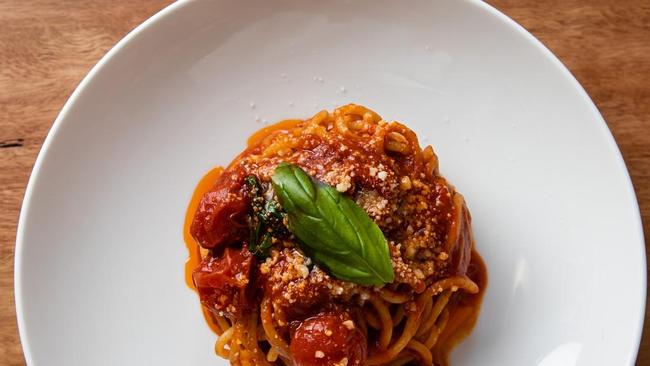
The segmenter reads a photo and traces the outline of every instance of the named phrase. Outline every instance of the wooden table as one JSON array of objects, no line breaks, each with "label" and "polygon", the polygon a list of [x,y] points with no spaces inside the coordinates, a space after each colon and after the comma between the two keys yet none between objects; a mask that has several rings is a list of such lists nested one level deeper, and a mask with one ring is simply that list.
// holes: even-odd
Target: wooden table
[{"label": "wooden table", "polygon": [[[58,1],[0,0],[0,319],[0,365],[24,365],[16,324],[13,294],[13,254],[17,221],[25,187],[38,151],[53,121],[70,94],[92,66],[126,33],[170,2],[166,0],[73,1],[62,4]],[[646,238],[650,238],[650,103],[650,3],[646,0],[631,0],[616,2],[604,0],[494,0],[489,2],[527,28],[562,60],[586,89],[604,116],[619,145],[634,183],[644,222]],[[637,366],[650,366],[650,321],[646,321],[645,329]]]}]

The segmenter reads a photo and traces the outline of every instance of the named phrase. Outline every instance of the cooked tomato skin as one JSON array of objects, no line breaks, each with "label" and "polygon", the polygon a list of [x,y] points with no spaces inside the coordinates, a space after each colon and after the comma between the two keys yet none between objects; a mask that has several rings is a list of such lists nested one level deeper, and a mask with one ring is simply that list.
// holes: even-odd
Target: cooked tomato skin
[{"label": "cooked tomato skin", "polygon": [[225,171],[219,178],[212,189],[204,194],[195,213],[190,230],[193,237],[203,248],[213,249],[235,243],[244,238],[247,234],[246,215],[248,211],[249,200],[243,185],[243,171],[237,169],[230,171]]},{"label": "cooked tomato skin", "polygon": [[347,359],[347,365],[363,365],[367,357],[367,339],[353,321],[347,311],[334,309],[306,319],[300,323],[293,333],[290,348],[296,366],[325,366],[340,363],[343,359]]},{"label": "cooked tomato skin", "polygon": [[246,309],[250,308],[252,304],[249,288],[251,269],[253,262],[253,257],[245,245],[240,249],[226,248],[221,256],[217,258],[210,256],[204,258],[200,265],[193,271],[193,281],[199,293],[201,303],[208,309],[214,312],[221,312],[234,316],[238,316]]}]

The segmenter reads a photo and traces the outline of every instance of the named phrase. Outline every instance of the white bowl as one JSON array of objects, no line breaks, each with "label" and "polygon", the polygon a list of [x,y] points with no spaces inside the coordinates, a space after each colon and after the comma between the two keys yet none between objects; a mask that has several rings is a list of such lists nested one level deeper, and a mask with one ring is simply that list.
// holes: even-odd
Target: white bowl
[{"label": "white bowl", "polygon": [[104,57],[77,88],[57,119],[36,162],[21,212],[16,251],[16,302],[22,343],[30,365],[226,365],[213,354],[214,336],[203,322],[196,295],[185,286],[183,272],[187,252],[182,239],[183,216],[195,184],[214,165],[228,163],[244,146],[246,137],[267,121],[308,116],[321,109],[354,101],[372,108],[386,118],[405,122],[437,150],[443,172],[465,196],[473,215],[477,245],[489,268],[489,285],[478,325],[468,339],[453,352],[452,365],[633,365],[642,327],[645,296],[645,258],[640,216],[631,183],[617,147],[600,114],[576,80],[549,51],[517,24],[483,3],[471,1],[353,2],[256,1],[182,2],[169,7],[137,28]]}]

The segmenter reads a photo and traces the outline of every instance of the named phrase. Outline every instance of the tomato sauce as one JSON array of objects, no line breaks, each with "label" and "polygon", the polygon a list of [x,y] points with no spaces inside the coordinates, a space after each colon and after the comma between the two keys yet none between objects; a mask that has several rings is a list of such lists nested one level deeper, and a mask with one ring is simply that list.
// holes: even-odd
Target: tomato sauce
[{"label": "tomato sauce", "polygon": [[456,345],[462,342],[464,338],[470,334],[475,325],[479,315],[483,296],[487,286],[487,271],[483,260],[475,249],[471,255],[471,263],[468,272],[468,276],[478,285],[480,290],[478,294],[472,295],[464,294],[461,300],[457,303],[455,307],[450,307],[451,311],[449,315],[449,319],[447,324],[440,335],[433,350],[434,358],[440,360],[443,365],[447,365],[449,355]]},{"label": "tomato sauce", "polygon": [[[201,248],[192,236],[190,230],[195,213],[200,203],[202,196],[211,189],[216,181],[221,175],[224,169],[221,167],[215,167],[203,176],[195,188],[187,208],[184,222],[183,235],[184,241],[189,253],[189,257],[185,264],[185,281],[187,286],[192,290],[197,291],[192,275],[194,269],[200,265],[202,259]],[[219,334],[218,328],[212,315],[201,305],[203,315],[206,322],[213,332]]]},{"label": "tomato sauce", "polygon": [[279,131],[286,131],[296,126],[299,123],[303,120],[295,119],[287,119],[268,126],[261,129],[257,131],[250,136],[247,141],[247,146],[250,147],[260,142],[269,135],[274,132]]}]

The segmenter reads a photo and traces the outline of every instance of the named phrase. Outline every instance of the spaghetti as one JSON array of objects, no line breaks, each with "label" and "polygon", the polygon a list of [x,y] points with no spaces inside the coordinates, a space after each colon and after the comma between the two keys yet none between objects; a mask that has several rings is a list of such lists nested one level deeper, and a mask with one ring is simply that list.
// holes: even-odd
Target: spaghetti
[{"label": "spaghetti", "polygon": [[[329,112],[323,110],[308,120],[288,120],[259,131],[249,139],[249,146],[225,170],[217,169],[207,175],[198,186],[189,208],[185,225],[186,240],[191,256],[186,270],[199,294],[207,320],[219,337],[214,351],[233,365],[446,365],[449,352],[471,329],[476,320],[486,282],[485,267],[474,248],[470,216],[463,198],[438,172],[438,160],[431,146],[421,149],[414,132],[398,122],[387,122],[374,112],[362,106],[350,104]],[[380,228],[387,239],[395,280],[383,286],[366,286],[338,279],[319,263],[315,263],[290,234],[274,234],[269,226],[268,252],[261,256],[250,252],[253,195],[246,189],[245,178],[252,176],[259,178],[261,194],[267,204],[275,198],[270,182],[275,168],[282,162],[292,163],[354,200]]]}]

